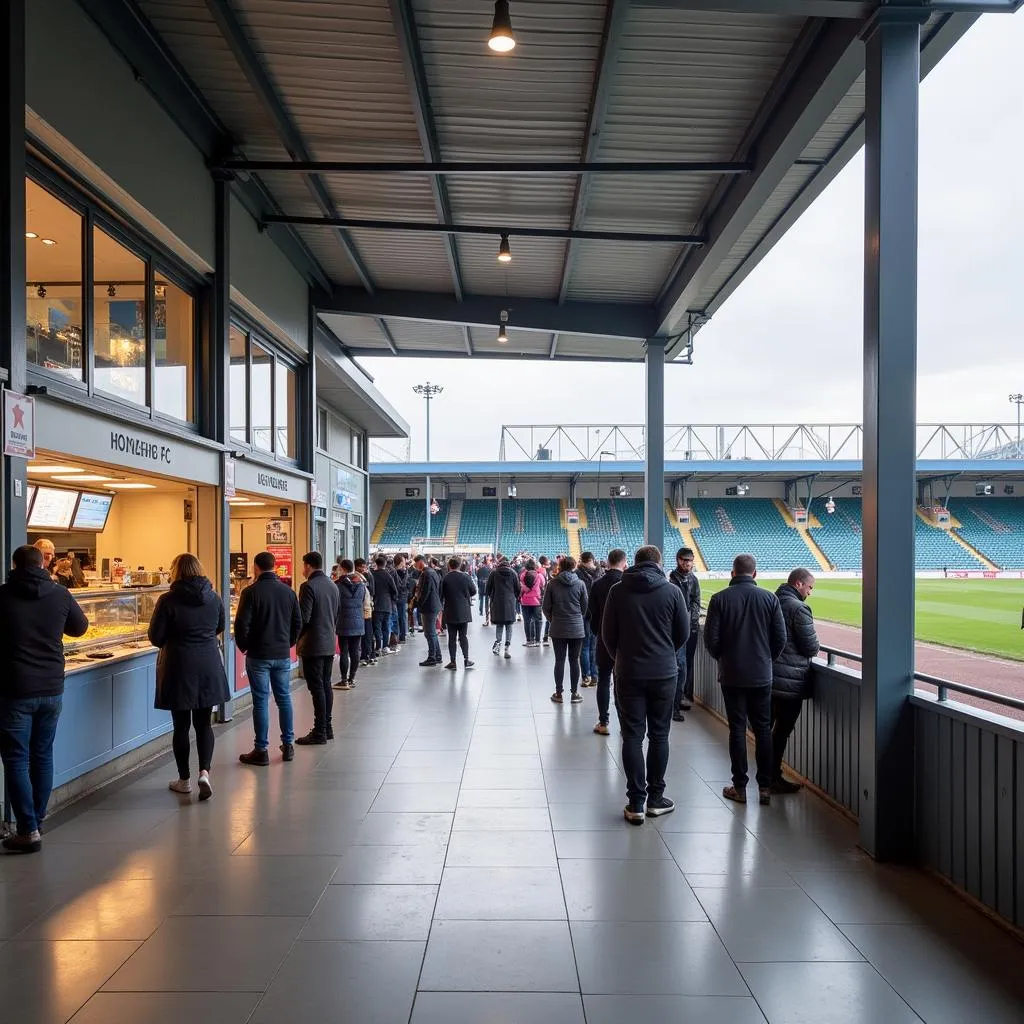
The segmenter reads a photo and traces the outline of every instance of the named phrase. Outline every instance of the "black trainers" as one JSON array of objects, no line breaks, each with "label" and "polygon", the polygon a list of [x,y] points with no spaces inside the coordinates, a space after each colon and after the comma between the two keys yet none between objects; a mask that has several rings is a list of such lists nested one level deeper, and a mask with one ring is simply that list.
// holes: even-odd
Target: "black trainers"
[{"label": "black trainers", "polygon": [[38,830],[29,835],[16,834],[3,839],[2,844],[3,849],[9,853],[18,854],[30,854],[38,852],[42,849],[42,844],[40,834]]},{"label": "black trainers", "polygon": [[571,695],[571,704],[578,704],[583,703],[583,696],[577,692],[573,692]]},{"label": "black trainers", "polygon": [[764,806],[770,806],[771,800],[771,788],[759,788],[759,805]]},{"label": "black trainers", "polygon": [[802,789],[802,785],[798,783],[790,781],[781,777],[772,782],[770,789],[772,794],[781,795],[788,795],[797,793]]},{"label": "black trainers", "polygon": [[327,742],[326,736],[322,733],[318,733],[314,730],[310,730],[306,735],[296,738],[295,743],[298,745],[325,745]]},{"label": "black trainers", "polygon": [[445,665],[446,669],[454,671],[457,669],[457,664],[454,660]]},{"label": "black trainers", "polygon": [[440,662],[431,658],[429,658],[420,663],[419,662],[420,667],[432,667],[440,663]]},{"label": "black trainers", "polygon": [[624,817],[626,821],[633,825],[643,825],[645,818],[644,806],[643,803],[630,803],[624,809]]},{"label": "black trainers", "polygon": [[282,743],[280,747],[282,753],[283,761],[288,762],[293,761],[295,756],[294,745],[290,743]]},{"label": "black trainers", "polygon": [[255,748],[248,753],[239,755],[239,761],[244,764],[254,766],[268,766],[270,762],[268,750]]},{"label": "black trainers", "polygon": [[334,735],[333,725],[327,725],[325,734],[327,740],[334,740],[335,736]]},{"label": "black trainers", "polygon": [[674,711],[673,716],[673,720],[677,722],[685,722],[685,716],[681,708]]},{"label": "black trainers", "polygon": [[464,663],[464,667],[467,669],[471,669],[475,666],[475,662],[471,660],[466,660]]},{"label": "black trainers", "polygon": [[680,710],[685,712],[687,711],[691,711],[693,706],[691,701],[684,699],[680,704]]},{"label": "black trainers", "polygon": [[647,800],[646,816],[652,818],[668,814],[675,810],[675,805],[673,800],[663,796],[651,797]]}]

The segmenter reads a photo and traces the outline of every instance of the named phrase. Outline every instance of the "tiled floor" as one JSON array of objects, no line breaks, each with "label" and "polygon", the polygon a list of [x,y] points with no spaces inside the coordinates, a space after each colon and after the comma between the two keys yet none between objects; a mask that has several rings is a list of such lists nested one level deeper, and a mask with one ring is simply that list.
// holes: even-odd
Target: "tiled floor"
[{"label": "tiled floor", "polygon": [[[1024,948],[924,874],[875,865],[857,852],[855,828],[808,793],[777,800],[771,808],[729,805],[718,795],[728,773],[723,727],[699,711],[674,728],[669,792],[679,804],[676,813],[635,829],[621,820],[624,797],[617,739],[596,737],[593,689],[582,706],[551,705],[551,652],[515,647],[513,661],[493,658],[481,626],[473,626],[476,670],[418,669],[422,641],[361,675],[356,691],[336,694],[336,740],[327,747],[298,749],[296,762],[251,770],[235,762],[252,741],[247,719],[219,729],[212,802],[179,801],[165,789],[171,774],[166,763],[53,819],[42,856],[0,860],[0,1020],[31,1024],[265,1024],[334,1022],[396,1024],[617,1024],[633,1020],[711,1024],[1024,1021]],[[300,728],[309,727],[308,696],[296,691]]]}]

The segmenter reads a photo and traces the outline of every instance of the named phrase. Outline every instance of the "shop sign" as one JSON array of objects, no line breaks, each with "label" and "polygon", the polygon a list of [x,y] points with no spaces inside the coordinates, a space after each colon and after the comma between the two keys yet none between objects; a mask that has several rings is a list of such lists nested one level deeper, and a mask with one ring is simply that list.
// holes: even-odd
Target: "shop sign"
[{"label": "shop sign", "polygon": [[3,395],[4,436],[3,455],[8,456],[26,458],[35,458],[34,399],[6,389]]},{"label": "shop sign", "polygon": [[566,517],[567,525],[579,525],[579,510],[576,508],[570,508],[566,510]]},{"label": "shop sign", "polygon": [[304,504],[308,502],[310,493],[309,482],[306,478],[298,477],[279,469],[264,466],[244,460],[236,463],[235,474],[235,485],[239,491],[259,494],[277,498],[284,501],[292,501]]},{"label": "shop sign", "polygon": [[235,470],[236,464],[234,459],[228,458],[225,462],[224,485],[224,494],[225,498],[233,498],[237,496],[235,480]]}]

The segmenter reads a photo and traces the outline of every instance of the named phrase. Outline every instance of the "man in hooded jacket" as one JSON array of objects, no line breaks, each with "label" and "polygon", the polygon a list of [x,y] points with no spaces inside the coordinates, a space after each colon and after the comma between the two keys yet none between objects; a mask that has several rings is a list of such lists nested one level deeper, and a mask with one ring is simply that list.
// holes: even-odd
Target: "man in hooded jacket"
[{"label": "man in hooded jacket", "polygon": [[588,612],[584,620],[585,635],[581,656],[582,687],[597,686],[598,669],[596,663],[597,632],[599,632],[600,626],[595,629],[592,623],[589,606],[593,585],[601,578],[602,571],[591,551],[583,551],[576,572],[586,589],[588,597]]},{"label": "man in hooded jacket", "polygon": [[608,569],[594,584],[591,590],[588,616],[597,642],[595,663],[598,674],[596,695],[599,717],[594,733],[608,736],[610,696],[613,660],[604,644],[602,633],[602,622],[609,592],[622,579],[627,563],[627,556],[624,550],[616,548],[608,552]]},{"label": "man in hooded jacket", "polygon": [[[609,591],[603,615],[602,640],[613,659],[616,703],[622,736],[622,759],[627,781],[628,802],[623,815],[631,824],[642,825],[645,817],[656,817],[674,811],[675,803],[664,795],[673,704],[677,674],[676,652],[687,643],[691,621],[681,591],[667,580],[661,565],[661,551],[655,546],[643,546],[636,553],[634,566],[624,572],[622,580]],[[645,767],[643,751],[645,734],[649,742]]]}]

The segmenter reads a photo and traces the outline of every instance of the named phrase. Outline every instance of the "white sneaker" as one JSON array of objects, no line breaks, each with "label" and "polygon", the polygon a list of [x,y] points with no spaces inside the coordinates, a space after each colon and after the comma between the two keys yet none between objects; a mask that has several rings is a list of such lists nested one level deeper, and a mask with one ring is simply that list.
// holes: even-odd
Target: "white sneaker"
[{"label": "white sneaker", "polygon": [[184,780],[178,779],[171,782],[168,787],[170,791],[180,794],[191,794],[192,792],[191,780]]},{"label": "white sneaker", "polygon": [[198,784],[199,800],[204,801],[210,798],[213,794],[212,785],[208,773],[204,772],[199,775]]}]

